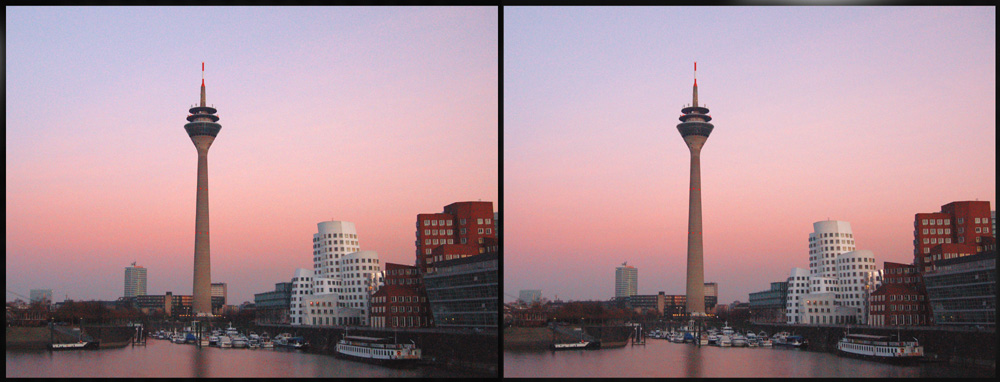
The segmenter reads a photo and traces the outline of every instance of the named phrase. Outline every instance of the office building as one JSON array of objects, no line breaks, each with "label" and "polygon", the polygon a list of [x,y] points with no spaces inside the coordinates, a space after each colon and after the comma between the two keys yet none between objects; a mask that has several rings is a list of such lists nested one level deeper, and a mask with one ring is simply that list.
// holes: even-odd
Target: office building
[{"label": "office building", "polygon": [[53,304],[52,289],[32,289],[29,294],[30,302],[41,302],[46,305]]},{"label": "office building", "polygon": [[752,293],[749,294],[749,303],[751,315],[751,320],[758,323],[784,323],[786,319],[786,303],[788,292],[788,281],[783,282],[772,282],[769,290]]},{"label": "office building", "polygon": [[814,222],[814,232],[809,234],[808,244],[810,268],[807,275],[803,275],[800,268],[793,269],[788,281],[788,298],[785,304],[787,323],[824,324],[866,323],[868,295],[871,291],[869,285],[872,275],[877,272],[873,253],[868,250],[857,250],[850,224],[845,221],[826,220]]},{"label": "office building", "polygon": [[372,327],[433,327],[433,318],[423,282],[418,268],[414,266],[390,263],[386,263],[385,282],[372,297]]},{"label": "office building", "polygon": [[147,294],[147,271],[144,267],[134,265],[137,263],[133,262],[131,267],[125,267],[124,280],[124,297],[134,297]]},{"label": "office building", "polygon": [[615,297],[626,297],[638,294],[637,293],[638,287],[638,272],[637,268],[628,265],[625,261],[621,266],[616,267],[615,280]]},{"label": "office building", "polygon": [[227,304],[227,283],[211,283],[211,297],[221,297],[224,305]]},{"label": "office building", "polygon": [[540,301],[541,297],[541,290],[521,290],[519,293],[519,300],[525,304],[529,305],[535,302]]},{"label": "office building", "polygon": [[924,274],[924,279],[935,325],[952,326],[969,326],[995,329],[996,313],[996,280],[997,276],[996,265],[996,251],[992,250],[963,257],[940,260],[935,263],[935,269]]},{"label": "office building", "polygon": [[871,292],[869,299],[870,311],[868,321],[868,325],[885,326],[910,325],[930,325],[932,321],[926,289],[922,276],[915,265],[889,262],[884,262],[880,285]]},{"label": "office building", "polygon": [[491,252],[497,252],[498,247],[492,202],[457,202],[445,206],[442,213],[422,213],[417,215],[416,230],[416,265],[423,274],[434,272],[435,262],[444,261]]},{"label": "office building", "polygon": [[440,327],[454,327],[488,329],[497,330],[499,313],[498,284],[498,252],[488,252],[481,255],[477,255],[435,263],[435,272],[423,274],[427,297],[430,304],[435,326]]},{"label": "office building", "polygon": [[[376,251],[360,250],[360,241],[354,222],[332,220],[317,223],[317,232],[313,236],[313,254],[314,268],[311,276],[312,288],[303,292],[302,303],[302,317],[296,316],[293,308],[293,324],[326,325],[370,325],[369,317],[371,297],[384,281],[384,274]],[[299,318],[301,322],[296,322],[294,318]]]},{"label": "office building", "polygon": [[255,304],[255,315],[257,324],[290,324],[290,313],[292,286],[292,282],[280,282],[275,284],[275,289],[272,291],[255,294],[254,302]]},{"label": "office building", "polygon": [[940,212],[915,214],[914,225],[914,265],[918,266],[919,272],[924,274],[933,269],[937,261],[974,254],[985,251],[995,250],[995,237],[992,228],[992,218],[988,201],[957,201],[942,206]]}]

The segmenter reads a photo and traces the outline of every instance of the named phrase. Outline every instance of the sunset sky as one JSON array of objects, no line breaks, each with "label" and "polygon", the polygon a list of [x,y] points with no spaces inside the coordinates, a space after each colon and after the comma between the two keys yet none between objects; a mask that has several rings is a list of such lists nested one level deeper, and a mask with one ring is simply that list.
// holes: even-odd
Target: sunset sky
[{"label": "sunset sky", "polygon": [[6,289],[26,296],[34,288],[52,289],[57,302],[64,298],[112,300],[123,295],[124,268],[134,261],[148,269],[148,294],[192,293],[197,153],[183,127],[190,106],[198,102],[204,61],[208,103],[218,108],[222,129],[209,153],[212,281],[228,283],[230,305],[253,300],[253,294],[273,290],[275,282],[290,281],[296,268],[312,268],[312,236],[321,220],[344,220],[356,223],[361,249],[377,251],[382,262],[413,264],[416,214],[441,212],[444,205],[459,201],[491,201],[499,211],[498,150],[498,11],[496,7],[286,7],[7,7],[6,14]]},{"label": "sunset sky", "polygon": [[785,281],[792,267],[808,267],[808,237],[814,222],[829,219],[849,221],[859,249],[873,250],[879,269],[884,261],[912,263],[914,213],[939,211],[942,205],[963,199],[996,202],[996,12],[994,7],[504,7],[504,301],[511,301],[523,289],[541,289],[545,298],[606,300],[614,296],[614,268],[625,261],[638,268],[639,294],[684,294],[690,154],[676,128],[682,105],[691,103],[692,63],[698,61],[699,102],[711,109],[715,128],[701,155],[704,238],[705,280],[719,283],[720,302],[747,301],[749,293],[769,289],[770,282]]}]

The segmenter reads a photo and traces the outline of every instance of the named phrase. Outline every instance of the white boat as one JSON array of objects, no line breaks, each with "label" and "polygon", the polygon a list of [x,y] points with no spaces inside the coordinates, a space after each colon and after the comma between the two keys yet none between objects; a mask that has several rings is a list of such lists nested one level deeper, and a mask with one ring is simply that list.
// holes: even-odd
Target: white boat
[{"label": "white boat", "polygon": [[243,348],[247,347],[248,343],[248,342],[247,338],[241,335],[237,335],[231,339],[233,349],[234,348]]},{"label": "white boat", "polygon": [[219,337],[219,347],[222,348],[231,348],[233,347],[232,340],[231,338],[225,335],[223,335]]},{"label": "white boat", "polygon": [[756,334],[752,332],[747,332],[745,336],[746,340],[746,343],[747,347],[758,347],[758,339]]},{"label": "white boat", "polygon": [[721,347],[731,347],[732,345],[732,337],[729,335],[724,334],[720,334],[718,337],[718,345]]},{"label": "white boat", "polygon": [[745,337],[742,335],[738,333],[737,333],[732,336],[731,341],[732,347],[743,347],[747,346],[747,342]]},{"label": "white boat", "polygon": [[923,348],[915,338],[911,341],[900,341],[897,336],[887,336],[856,334],[846,334],[838,343],[838,354],[845,356],[895,363],[907,363],[921,360],[924,355]]},{"label": "white boat", "polygon": [[272,348],[274,347],[274,343],[272,341],[268,340],[261,340],[260,345],[263,348]]},{"label": "white boat", "polygon": [[346,358],[368,362],[399,365],[406,364],[413,364],[421,359],[421,350],[412,342],[408,344],[399,344],[389,338],[380,338],[345,335],[337,344],[335,348],[335,355]]},{"label": "white boat", "polygon": [[757,336],[759,346],[764,347],[772,347],[773,345],[772,341],[771,340],[764,331],[759,332]]}]

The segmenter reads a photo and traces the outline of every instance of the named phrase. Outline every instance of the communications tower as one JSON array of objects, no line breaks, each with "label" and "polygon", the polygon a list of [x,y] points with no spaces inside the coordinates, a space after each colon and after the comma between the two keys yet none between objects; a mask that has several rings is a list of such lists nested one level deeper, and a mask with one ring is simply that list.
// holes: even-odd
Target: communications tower
[{"label": "communications tower", "polygon": [[208,174],[207,157],[209,148],[220,130],[222,125],[216,123],[219,119],[216,108],[206,106],[206,91],[204,81],[204,62],[202,68],[203,75],[201,88],[200,105],[190,108],[185,129],[196,147],[198,155],[197,190],[193,287],[192,316],[212,315],[209,219]]},{"label": "communications tower", "polygon": [[686,308],[689,315],[693,318],[705,315],[704,278],[701,189],[700,170],[700,152],[714,126],[710,123],[709,109],[698,105],[698,92],[696,74],[697,65],[694,63],[695,75],[693,90],[693,101],[691,105],[682,109],[682,114],[679,118],[682,123],[678,124],[677,128],[689,149],[691,155],[689,201],[688,242],[687,253]]}]

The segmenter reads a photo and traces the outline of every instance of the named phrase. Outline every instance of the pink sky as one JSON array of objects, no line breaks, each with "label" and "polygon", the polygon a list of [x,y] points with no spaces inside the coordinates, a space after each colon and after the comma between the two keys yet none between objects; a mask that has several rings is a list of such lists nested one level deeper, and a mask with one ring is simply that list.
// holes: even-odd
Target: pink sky
[{"label": "pink sky", "polygon": [[131,7],[63,8],[8,8],[7,95],[6,134],[6,287],[25,296],[33,288],[52,288],[56,299],[115,299],[122,295],[124,270],[133,260],[149,269],[148,293],[191,294],[197,154],[183,127],[188,107],[198,101],[202,61],[206,62],[207,102],[218,108],[222,129],[209,153],[212,280],[229,284],[230,303],[238,304],[291,278],[296,268],[312,268],[312,236],[319,221],[344,220],[356,223],[362,250],[376,250],[383,262],[414,264],[414,222],[418,213],[435,213],[455,201],[498,201],[498,20],[496,8],[306,8]]},{"label": "pink sky", "polygon": [[698,61],[699,101],[710,108],[715,129],[701,153],[705,280],[719,283],[720,302],[747,301],[749,293],[770,289],[770,282],[785,281],[792,267],[808,267],[808,238],[813,222],[829,219],[850,221],[858,248],[872,250],[880,267],[884,261],[912,263],[913,214],[939,211],[941,205],[960,200],[987,200],[995,210],[996,159],[995,10],[991,7],[782,7],[546,8],[505,8],[505,109],[504,132],[505,232],[504,293],[508,302],[522,289],[541,289],[545,298],[606,300],[614,296],[614,268],[625,261],[639,269],[639,294],[684,294],[689,170],[689,152],[675,127],[683,104],[691,103],[692,61]]}]

